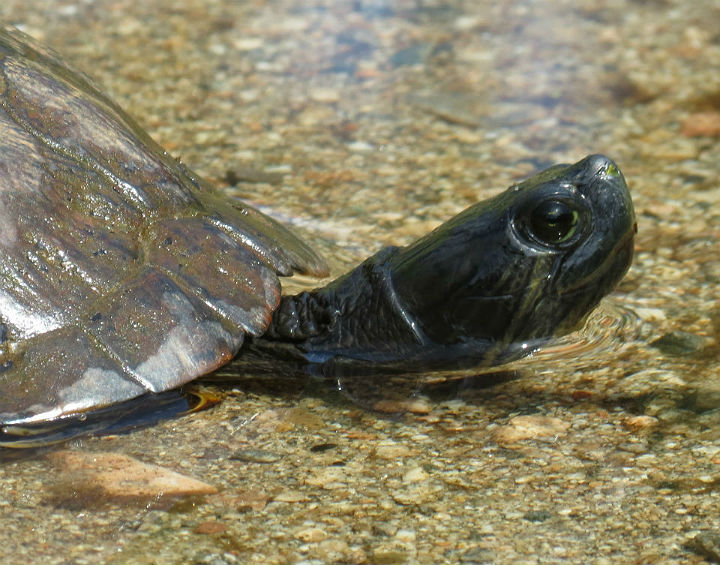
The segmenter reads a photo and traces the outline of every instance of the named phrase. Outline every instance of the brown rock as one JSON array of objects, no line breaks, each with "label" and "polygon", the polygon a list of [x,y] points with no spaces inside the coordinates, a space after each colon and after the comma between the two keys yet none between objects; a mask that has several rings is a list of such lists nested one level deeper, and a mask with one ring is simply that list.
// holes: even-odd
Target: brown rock
[{"label": "brown rock", "polygon": [[409,412],[415,414],[428,414],[432,409],[429,403],[426,399],[418,398],[410,398],[406,399],[397,400],[387,399],[381,400],[373,404],[373,409],[385,413]]},{"label": "brown rock", "polygon": [[297,531],[294,535],[295,538],[307,543],[315,543],[320,542],[326,539],[328,535],[325,531],[320,528],[314,527],[310,527]]},{"label": "brown rock", "polygon": [[392,460],[400,457],[411,456],[412,450],[406,446],[395,442],[391,440],[385,440],[378,444],[375,450],[375,455],[379,458]]},{"label": "brown rock", "polygon": [[641,431],[655,427],[659,423],[658,419],[652,416],[644,415],[639,415],[624,419],[622,423],[624,427],[630,431],[635,432]]},{"label": "brown rock", "polygon": [[682,123],[681,132],[687,137],[720,137],[720,112],[714,111],[708,111],[706,112],[700,112],[689,115]]},{"label": "brown rock", "polygon": [[324,423],[320,417],[300,407],[297,407],[290,410],[287,417],[287,421],[292,423],[295,425],[311,430],[325,428]]},{"label": "brown rock", "polygon": [[345,436],[349,439],[364,440],[375,440],[378,438],[377,434],[363,431],[349,430],[345,432]]},{"label": "brown rock", "polygon": [[249,489],[250,490],[241,490],[219,493],[208,498],[208,502],[226,508],[231,508],[238,511],[247,511],[249,510],[256,511],[264,509],[271,497],[262,491]]},{"label": "brown rock", "polygon": [[337,489],[346,486],[346,477],[345,472],[342,468],[336,467],[327,467],[317,471],[305,479],[304,483],[310,486],[320,487],[327,490]]},{"label": "brown rock", "polygon": [[273,499],[274,502],[282,502],[289,503],[306,502],[310,500],[310,498],[307,494],[297,490],[284,490],[277,494]]},{"label": "brown rock", "polygon": [[527,439],[553,437],[565,433],[571,424],[557,418],[540,415],[529,415],[527,416],[518,416],[510,420],[508,425],[502,426],[494,430],[493,437],[496,442],[506,445],[511,444]]},{"label": "brown rock", "polygon": [[200,495],[217,493],[217,489],[209,484],[160,466],[142,462],[125,454],[106,452],[84,452],[69,450],[63,450],[49,454],[48,459],[57,469],[59,482],[68,496],[79,500],[85,498],[96,504],[103,501],[159,499],[161,497],[174,497],[190,495]]}]

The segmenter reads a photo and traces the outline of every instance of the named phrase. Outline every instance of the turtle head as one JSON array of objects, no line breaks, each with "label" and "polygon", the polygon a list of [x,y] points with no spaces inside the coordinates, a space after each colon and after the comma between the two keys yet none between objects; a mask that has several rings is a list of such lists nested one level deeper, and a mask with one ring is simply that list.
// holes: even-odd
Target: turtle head
[{"label": "turtle head", "polygon": [[496,365],[531,352],[548,338],[566,333],[578,326],[604,295],[612,290],[627,270],[632,260],[635,217],[625,181],[617,166],[604,156],[592,155],[572,165],[558,165],[544,171],[494,197],[474,205],[406,248],[386,248],[323,288],[283,298],[266,335],[254,345],[261,347],[266,340],[295,343],[305,360],[315,364],[342,357],[344,363],[359,359],[362,371],[376,371],[368,366],[398,363],[401,370],[447,369],[472,365]]},{"label": "turtle head", "polygon": [[476,340],[507,344],[550,337],[571,331],[621,279],[631,263],[636,225],[632,204],[623,176],[613,161],[601,155],[591,155],[575,164],[554,166],[488,200],[470,207],[423,238],[393,255],[388,264],[395,293],[403,306],[433,343],[447,345]]}]

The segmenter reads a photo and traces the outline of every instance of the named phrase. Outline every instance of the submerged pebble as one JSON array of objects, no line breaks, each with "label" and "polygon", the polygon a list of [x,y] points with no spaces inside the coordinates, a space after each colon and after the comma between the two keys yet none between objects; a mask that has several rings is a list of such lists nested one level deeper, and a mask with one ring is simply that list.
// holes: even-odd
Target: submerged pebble
[{"label": "submerged pebble", "polygon": [[570,424],[558,418],[540,415],[530,415],[526,416],[518,416],[510,419],[508,425],[502,426],[493,431],[493,437],[498,443],[506,445],[511,445],[526,439],[541,438],[554,438],[566,432],[569,428]]},{"label": "submerged pebble", "polygon": [[666,354],[679,356],[686,355],[691,355],[699,351],[711,341],[708,338],[683,331],[675,331],[667,333],[649,344]]},{"label": "submerged pebble", "polygon": [[55,468],[55,479],[62,488],[55,491],[59,496],[61,490],[65,490],[68,496],[76,500],[85,500],[90,507],[109,502],[156,500],[181,496],[214,494],[218,489],[212,485],[161,466],[142,462],[135,458],[120,453],[102,452],[86,452],[62,450],[48,454],[48,459]]},{"label": "submerged pebble", "polygon": [[282,457],[278,454],[267,450],[257,449],[242,449],[234,451],[230,456],[230,459],[253,463],[273,463],[279,461]]},{"label": "submerged pebble", "polygon": [[697,534],[689,544],[694,548],[695,552],[714,563],[720,563],[720,534],[716,532],[705,532]]}]

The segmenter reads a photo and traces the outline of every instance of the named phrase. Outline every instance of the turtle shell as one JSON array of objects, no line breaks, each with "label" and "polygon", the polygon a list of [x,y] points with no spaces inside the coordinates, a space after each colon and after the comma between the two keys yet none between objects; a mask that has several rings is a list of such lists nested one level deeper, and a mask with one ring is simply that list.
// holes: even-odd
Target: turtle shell
[{"label": "turtle shell", "polygon": [[324,261],[285,228],[249,206],[221,195],[164,151],[140,127],[81,74],[72,70],[55,54],[13,28],[0,29],[0,423],[5,425],[49,420],[137,397],[145,393],[169,390],[222,366],[236,354],[246,334],[263,334],[281,297],[278,276],[298,271],[321,276],[327,270]]}]

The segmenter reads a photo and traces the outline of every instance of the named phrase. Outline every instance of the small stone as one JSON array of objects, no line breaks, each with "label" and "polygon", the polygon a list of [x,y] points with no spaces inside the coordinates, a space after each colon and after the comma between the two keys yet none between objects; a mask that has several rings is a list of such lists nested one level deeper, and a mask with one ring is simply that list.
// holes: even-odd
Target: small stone
[{"label": "small stone", "polygon": [[226,508],[231,508],[237,511],[258,511],[264,509],[270,499],[270,495],[258,490],[249,489],[247,490],[228,491],[219,493],[208,498],[208,502]]},{"label": "small stone", "polygon": [[312,486],[317,486],[327,490],[335,489],[344,487],[346,478],[344,470],[338,467],[328,467],[322,469],[305,479],[305,484]]},{"label": "small stone", "polygon": [[305,502],[310,500],[310,497],[306,494],[300,491],[294,490],[285,490],[276,495],[273,499],[274,502],[281,502],[290,503]]},{"label": "small stone", "polygon": [[372,152],[376,150],[376,146],[364,141],[354,141],[348,144],[348,149],[354,152],[365,153]]},{"label": "small stone", "polygon": [[637,432],[653,428],[658,425],[659,422],[657,418],[646,415],[640,415],[627,418],[622,421],[624,427],[630,431]]},{"label": "small stone", "polygon": [[364,431],[350,430],[345,432],[345,436],[349,439],[358,440],[369,441],[373,441],[378,439],[377,434],[372,433]]},{"label": "small stone", "polygon": [[309,528],[301,529],[294,534],[295,538],[307,543],[315,543],[320,542],[326,539],[328,535],[323,529],[315,527],[311,527]]},{"label": "small stone", "polygon": [[672,331],[651,342],[650,345],[658,349],[663,353],[674,356],[683,356],[690,355],[699,351],[709,344],[708,338],[683,331]]},{"label": "small stone", "polygon": [[[620,451],[640,456],[646,454],[648,450],[647,445],[643,442],[625,442],[617,445],[617,449]],[[607,459],[609,460],[613,457],[618,457],[618,463],[620,463],[624,460],[626,460],[623,453],[617,453],[612,455]]]},{"label": "small stone", "polygon": [[348,563],[346,556],[350,551],[348,544],[345,541],[338,539],[327,539],[320,542],[317,549],[317,555],[326,562],[339,563]]},{"label": "small stone", "polygon": [[713,111],[695,113],[690,115],[683,121],[681,129],[683,135],[687,137],[720,137],[720,112]]},{"label": "small stone", "polygon": [[428,399],[417,397],[409,399],[406,403],[405,407],[407,411],[413,414],[428,414],[432,408],[428,400]]},{"label": "small stone", "polygon": [[478,27],[484,23],[484,21],[480,16],[472,15],[462,15],[455,20],[453,24],[454,28],[460,31],[468,31],[474,28]]},{"label": "small stone", "polygon": [[242,450],[237,450],[230,455],[229,459],[253,463],[273,463],[281,460],[281,456],[270,451],[258,449],[240,449]]},{"label": "small stone", "polygon": [[388,440],[380,443],[375,450],[375,455],[380,458],[387,459],[395,459],[399,457],[405,457],[411,454],[411,450],[407,446],[393,442],[395,441]]},{"label": "small stone", "polygon": [[420,482],[425,480],[429,478],[428,473],[424,471],[421,467],[415,467],[403,475],[402,481],[407,484],[410,483]]},{"label": "small stone", "polygon": [[414,543],[416,540],[416,534],[415,530],[409,529],[399,529],[394,536],[396,540],[405,543]]},{"label": "small stone", "polygon": [[578,389],[579,390],[574,390],[571,394],[572,399],[576,401],[580,401],[587,400],[593,397],[593,392],[588,390]]},{"label": "small stone", "polygon": [[324,103],[332,103],[340,101],[340,91],[333,88],[317,87],[309,90],[309,97],[314,101]]},{"label": "small stone", "polygon": [[372,562],[378,565],[392,565],[400,563],[404,563],[408,561],[410,557],[407,552],[397,549],[387,549],[381,548],[374,551]]},{"label": "small stone", "polygon": [[388,413],[401,413],[406,412],[423,415],[429,413],[432,409],[427,399],[419,398],[393,399],[385,399],[378,401],[373,404],[373,409],[379,412]]},{"label": "small stone", "polygon": [[251,51],[263,47],[265,42],[263,38],[259,37],[240,37],[234,40],[232,44],[234,48],[240,51]]},{"label": "small stone", "polygon": [[527,416],[518,416],[511,419],[508,425],[502,426],[494,430],[493,437],[496,442],[503,444],[512,444],[526,439],[554,437],[564,433],[569,429],[570,424],[558,418],[539,415],[529,415]]},{"label": "small stone", "polygon": [[701,555],[711,561],[716,563],[720,563],[720,535],[716,532],[704,532],[697,534],[691,542],[691,545],[697,554]]},{"label": "small stone", "polygon": [[372,532],[374,536],[392,537],[396,534],[398,530],[397,526],[391,523],[383,522],[377,522],[372,524]]},{"label": "small stone", "polygon": [[404,506],[419,505],[434,501],[436,498],[439,487],[429,485],[428,483],[420,483],[415,486],[402,490],[391,492],[391,495],[394,501]]}]

